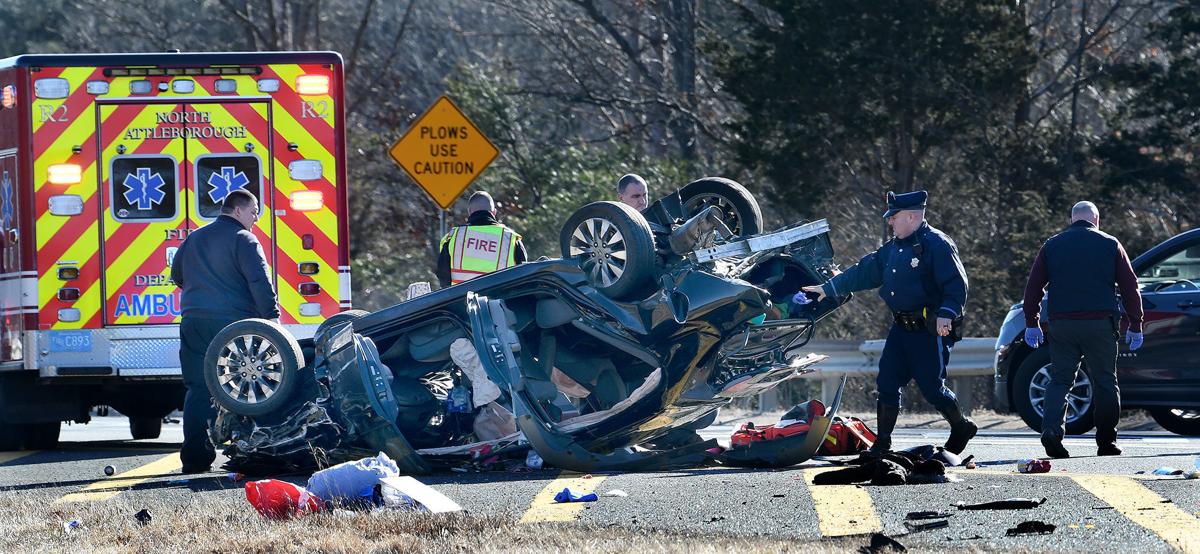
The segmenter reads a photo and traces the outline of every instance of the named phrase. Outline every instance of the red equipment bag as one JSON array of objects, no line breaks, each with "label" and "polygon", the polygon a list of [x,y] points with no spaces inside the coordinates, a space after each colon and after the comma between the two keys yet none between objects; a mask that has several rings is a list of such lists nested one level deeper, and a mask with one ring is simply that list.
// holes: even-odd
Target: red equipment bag
[{"label": "red equipment bag", "polygon": [[835,416],[825,440],[818,451],[819,455],[851,455],[868,450],[874,443],[877,437],[875,433],[860,419],[853,417],[845,417]]},{"label": "red equipment bag", "polygon": [[756,426],[752,421],[745,424],[731,436],[731,446],[747,446],[754,442],[775,440],[807,433],[811,427],[810,422],[815,418],[825,414],[826,407],[819,400],[811,400],[795,407],[784,415],[779,425]]}]

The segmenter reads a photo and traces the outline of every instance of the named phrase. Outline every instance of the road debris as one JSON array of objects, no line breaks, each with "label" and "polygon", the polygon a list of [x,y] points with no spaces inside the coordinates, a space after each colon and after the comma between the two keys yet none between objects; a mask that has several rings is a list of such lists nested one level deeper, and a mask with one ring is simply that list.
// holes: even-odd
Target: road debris
[{"label": "road debris", "polygon": [[1035,459],[1026,459],[1017,463],[1017,472],[1026,474],[1047,473],[1051,470],[1051,464],[1049,460]]},{"label": "road debris", "polygon": [[993,501],[970,504],[961,501],[951,504],[961,510],[995,510],[1028,509],[1035,508],[1045,503],[1047,498],[1036,499],[1024,498],[1011,498],[998,501]]},{"label": "road debris", "polygon": [[1031,520],[1022,522],[1015,527],[1011,528],[1006,531],[1006,536],[1014,536],[1040,534],[1052,534],[1056,529],[1055,525],[1035,520]]},{"label": "road debris", "polygon": [[307,488],[311,493],[324,501],[343,505],[347,504],[370,503],[376,486],[382,478],[399,476],[399,469],[393,460],[381,451],[377,456],[350,462],[345,462],[314,473],[308,480]]},{"label": "road debris", "polygon": [[859,553],[864,554],[873,554],[893,551],[900,552],[906,552],[907,550],[903,545],[894,539],[881,533],[873,533],[870,540],[870,544],[859,548]]},{"label": "road debris", "polygon": [[425,484],[409,476],[389,476],[379,480],[379,490],[382,505],[386,507],[411,507],[430,513],[445,513],[462,511],[462,507],[449,498]]},{"label": "road debris", "polygon": [[619,489],[615,489],[610,491],[603,493],[603,496],[610,497],[629,497],[628,493]]},{"label": "road debris", "polygon": [[1153,475],[1164,476],[1173,476],[1184,475],[1184,470],[1165,466],[1157,468],[1151,472]]},{"label": "road debris", "polygon": [[949,527],[949,521],[945,519],[937,520],[920,523],[905,521],[904,523],[910,532],[916,532]]},{"label": "road debris", "polygon": [[858,458],[848,462],[845,468],[817,474],[813,479],[814,485],[830,485],[835,484],[846,485],[865,482],[875,485],[893,485],[956,482],[958,478],[946,473],[947,462],[957,465],[960,461],[957,456],[935,447],[929,446],[895,452],[888,452],[877,458],[862,455]]},{"label": "road debris", "polygon": [[530,449],[526,456],[525,466],[531,469],[538,470],[542,469],[544,462],[542,458],[537,453],[534,449]]},{"label": "road debris", "polygon": [[916,511],[907,513],[905,520],[922,520],[946,518],[952,516],[953,512],[927,511]]},{"label": "road debris", "polygon": [[112,465],[106,465],[103,469],[103,471],[104,475],[109,476],[113,476],[115,473],[115,467]]},{"label": "road debris", "polygon": [[133,516],[139,524],[144,526],[150,523],[152,519],[152,517],[148,510],[143,508]]},{"label": "road debris", "polygon": [[289,482],[270,479],[247,482],[245,488],[248,502],[264,517],[270,519],[288,519],[292,517],[321,511],[322,505],[321,500],[304,488]]},{"label": "road debris", "polygon": [[582,496],[572,492],[569,488],[564,488],[563,490],[555,495],[554,500],[557,503],[582,502],[594,502],[598,500],[598,496],[594,493],[589,493]]},{"label": "road debris", "polygon": [[71,520],[73,521],[63,523],[63,527],[64,533],[69,533],[79,528],[83,527],[82,523],[78,520]]}]

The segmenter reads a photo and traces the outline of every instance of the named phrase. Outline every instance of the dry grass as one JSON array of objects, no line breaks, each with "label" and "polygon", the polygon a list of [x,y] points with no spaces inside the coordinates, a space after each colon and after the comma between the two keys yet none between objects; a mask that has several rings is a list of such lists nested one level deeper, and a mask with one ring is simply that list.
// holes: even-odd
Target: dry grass
[{"label": "dry grass", "polygon": [[[53,505],[56,496],[29,492],[0,494],[0,552],[326,552],[331,553],[412,552],[688,552],[843,552],[866,542],[859,538],[851,542],[808,542],[750,537],[736,537],[599,527],[574,524],[517,525],[511,518],[466,514],[431,515],[393,511],[318,514],[283,522],[263,520],[240,496],[194,495],[190,506],[171,501],[134,503],[123,495],[109,501]],[[144,507],[154,516],[149,525],[140,525],[133,516]],[[64,522],[79,520],[83,526],[66,533]]]}]

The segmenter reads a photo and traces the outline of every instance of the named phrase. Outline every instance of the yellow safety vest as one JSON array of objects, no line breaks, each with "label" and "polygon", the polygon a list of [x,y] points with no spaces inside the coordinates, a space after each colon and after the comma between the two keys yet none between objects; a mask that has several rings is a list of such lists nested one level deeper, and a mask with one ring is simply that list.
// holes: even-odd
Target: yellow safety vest
[{"label": "yellow safety vest", "polygon": [[516,265],[515,260],[516,245],[521,236],[509,228],[499,225],[460,226],[454,227],[442,240],[442,245],[447,245],[450,256],[451,284],[456,285],[479,276]]}]

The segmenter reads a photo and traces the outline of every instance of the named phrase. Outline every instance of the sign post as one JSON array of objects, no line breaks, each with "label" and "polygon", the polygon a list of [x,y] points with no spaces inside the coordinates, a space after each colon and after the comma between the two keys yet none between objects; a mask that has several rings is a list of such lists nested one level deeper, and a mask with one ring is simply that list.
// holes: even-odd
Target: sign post
[{"label": "sign post", "polygon": [[[389,150],[390,156],[430,197],[443,210],[447,210],[469,185],[498,155],[499,151],[448,97],[442,96],[429,108]],[[442,234],[445,234],[444,211],[440,217]]]}]

